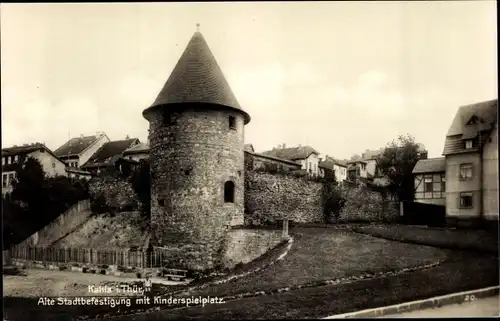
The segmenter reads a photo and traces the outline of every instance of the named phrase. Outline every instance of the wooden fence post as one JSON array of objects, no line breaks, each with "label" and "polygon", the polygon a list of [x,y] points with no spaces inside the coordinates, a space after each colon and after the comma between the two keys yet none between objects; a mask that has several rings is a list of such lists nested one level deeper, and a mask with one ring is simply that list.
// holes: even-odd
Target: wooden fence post
[{"label": "wooden fence post", "polygon": [[404,206],[402,201],[400,201],[400,216],[404,216]]}]

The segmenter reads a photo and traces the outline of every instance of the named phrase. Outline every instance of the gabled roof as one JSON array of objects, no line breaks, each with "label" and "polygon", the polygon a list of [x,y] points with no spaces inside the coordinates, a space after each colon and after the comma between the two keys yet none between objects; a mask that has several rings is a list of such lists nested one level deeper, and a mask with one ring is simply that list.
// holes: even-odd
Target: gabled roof
[{"label": "gabled roof", "polygon": [[147,118],[148,111],[155,107],[176,104],[190,103],[202,103],[222,106],[239,111],[244,114],[245,120],[245,124],[250,121],[250,117],[241,107],[230,87],[209,47],[201,33],[197,31],[193,35],[167,81],[150,108],[146,109],[142,114]]},{"label": "gabled roof", "polygon": [[446,158],[443,157],[439,158],[422,159],[417,162],[412,172],[413,174],[424,173],[429,173],[444,172],[445,170],[445,159]]},{"label": "gabled roof", "polygon": [[[494,124],[497,120],[498,109],[498,100],[492,100],[460,107],[457,112],[448,131],[443,152],[443,155],[447,155],[457,153],[475,151],[479,150],[476,148],[466,150],[464,140],[473,139],[477,138],[480,133],[486,133],[485,135],[481,135],[482,144],[487,137],[487,133],[492,129]],[[478,121],[476,124],[466,125],[473,117],[477,117]]]},{"label": "gabled roof", "polygon": [[343,161],[330,157],[326,156],[324,161],[319,162],[318,168],[319,167],[329,169],[334,169],[334,165],[340,166],[343,167],[347,167],[347,164]]},{"label": "gabled roof", "polygon": [[135,144],[139,143],[139,141],[136,137],[132,139],[114,141],[108,142],[101,146],[101,148],[80,168],[85,168],[110,165],[114,164],[117,159],[121,157],[124,151],[129,148]]},{"label": "gabled roof", "polygon": [[363,153],[362,154],[361,158],[364,160],[368,160],[375,159],[379,156],[384,152],[384,148],[380,148],[382,149],[374,150],[367,150]]},{"label": "gabled roof", "polygon": [[148,144],[144,143],[139,143],[127,149],[122,153],[125,155],[127,155],[141,153],[149,153],[149,151],[150,149]]},{"label": "gabled roof", "polygon": [[247,151],[254,153],[255,152],[252,144],[245,144],[244,146],[244,150]]},{"label": "gabled roof", "polygon": [[54,151],[54,154],[60,157],[72,155],[78,155],[99,139],[102,136],[94,135],[89,136],[77,137],[71,139],[61,146]]},{"label": "gabled roof", "polygon": [[286,164],[295,166],[299,169],[301,168],[301,164],[297,163],[293,161],[288,160],[275,157],[267,155],[264,155],[260,153],[257,153],[246,150],[243,152],[251,155],[257,158],[262,158],[276,161],[281,162]]},{"label": "gabled roof", "polygon": [[25,144],[21,146],[16,146],[2,149],[2,157],[9,156],[18,156],[18,162],[13,164],[8,164],[2,165],[2,171],[11,171],[15,170],[18,164],[24,162],[24,159],[31,153],[35,152],[39,150],[43,150],[48,153],[52,155],[57,160],[64,164],[64,162],[58,157],[47,147],[41,143],[35,143],[31,144]]},{"label": "gabled roof", "polygon": [[304,159],[308,158],[311,154],[319,154],[315,149],[309,146],[302,146],[298,147],[288,148],[275,149],[261,153],[266,156],[271,156],[283,159],[292,160],[297,160]]}]

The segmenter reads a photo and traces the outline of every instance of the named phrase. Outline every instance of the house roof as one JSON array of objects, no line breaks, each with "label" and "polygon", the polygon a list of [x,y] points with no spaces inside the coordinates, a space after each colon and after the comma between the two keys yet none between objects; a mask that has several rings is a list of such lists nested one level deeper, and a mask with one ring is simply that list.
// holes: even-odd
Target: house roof
[{"label": "house roof", "polygon": [[54,154],[60,157],[64,156],[73,155],[78,155],[99,139],[102,136],[95,135],[88,136],[78,137],[72,138],[54,151]]},{"label": "house roof", "polygon": [[444,172],[445,170],[445,159],[446,158],[443,157],[439,158],[422,159],[417,162],[412,172],[413,174],[422,173]]},{"label": "house roof", "polygon": [[[443,155],[446,155],[463,152],[477,151],[477,148],[465,150],[464,140],[469,139],[474,139],[481,133],[487,132],[493,129],[493,125],[497,119],[497,114],[498,102],[496,98],[495,100],[486,101],[460,107],[457,112],[448,131],[443,151]],[[473,116],[477,117],[479,121],[478,124],[466,125]],[[487,137],[487,135],[481,135],[482,140],[482,144]]]},{"label": "house roof", "polygon": [[144,143],[139,143],[127,149],[122,153],[125,155],[141,153],[149,153],[149,151],[150,149],[148,144]]},{"label": "house roof", "polygon": [[309,146],[299,146],[301,147],[283,148],[279,149],[275,149],[261,153],[266,156],[271,156],[283,159],[292,160],[296,160],[305,159],[312,154],[319,154],[315,149]]},{"label": "house roof", "polygon": [[121,157],[124,151],[140,141],[136,138],[132,138],[134,139],[130,139],[115,141],[108,142],[102,145],[100,149],[84,164],[80,167],[83,168],[95,167],[97,166],[114,164],[117,159]]},{"label": "house roof", "polygon": [[263,158],[285,163],[291,165],[293,165],[299,168],[301,168],[301,165],[292,161],[275,157],[258,153],[253,152],[246,150],[244,152],[254,156],[258,158]]},{"label": "house roof", "polygon": [[69,173],[74,173],[82,175],[91,175],[91,173],[77,168],[67,167],[66,167],[65,171]]},{"label": "house roof", "polygon": [[374,150],[367,150],[363,153],[362,154],[361,158],[364,160],[369,160],[377,158],[380,155],[384,152],[384,148],[380,148],[382,149]]},{"label": "house roof", "polygon": [[244,150],[247,151],[254,152],[254,149],[252,144],[245,144],[244,146]]},{"label": "house roof", "polygon": [[2,171],[11,171],[15,170],[18,164],[23,162],[25,157],[29,154],[39,150],[43,150],[51,154],[56,159],[64,164],[64,162],[58,157],[47,147],[41,143],[35,143],[31,144],[26,144],[19,146],[15,146],[6,148],[2,148],[2,157],[7,156],[18,156],[20,160],[16,163],[12,164],[8,164],[2,165]]},{"label": "house roof", "polygon": [[245,124],[250,121],[250,117],[241,107],[230,87],[209,47],[201,33],[197,31],[193,35],[187,46],[162,89],[151,106],[142,113],[147,118],[148,111],[155,107],[175,104],[192,103],[201,103],[217,105],[240,111],[245,116]]},{"label": "house roof", "polygon": [[347,164],[343,161],[330,157],[327,156],[324,161],[320,161],[318,167],[329,169],[334,169],[334,165],[340,166],[343,167],[347,167]]}]

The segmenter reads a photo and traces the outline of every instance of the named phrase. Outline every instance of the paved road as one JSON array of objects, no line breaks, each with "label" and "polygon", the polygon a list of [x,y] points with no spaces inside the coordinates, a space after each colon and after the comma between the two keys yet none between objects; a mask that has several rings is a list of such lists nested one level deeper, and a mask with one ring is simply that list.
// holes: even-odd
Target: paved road
[{"label": "paved road", "polygon": [[496,296],[492,297],[465,302],[460,304],[454,304],[436,308],[432,308],[386,316],[383,318],[396,318],[400,317],[403,318],[407,317],[408,318],[447,317],[479,317],[500,316],[500,296]]}]

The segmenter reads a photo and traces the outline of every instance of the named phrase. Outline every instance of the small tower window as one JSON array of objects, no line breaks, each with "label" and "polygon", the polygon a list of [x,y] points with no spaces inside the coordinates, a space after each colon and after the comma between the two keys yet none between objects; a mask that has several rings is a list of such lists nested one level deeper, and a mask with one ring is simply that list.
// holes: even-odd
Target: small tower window
[{"label": "small tower window", "polygon": [[234,183],[231,181],[227,181],[224,185],[224,202],[227,203],[234,203]]},{"label": "small tower window", "polygon": [[162,198],[158,199],[158,203],[160,207],[161,205],[163,208],[164,204],[164,199],[160,199]]},{"label": "small tower window", "polygon": [[171,113],[165,111],[163,114],[163,125],[170,125],[172,122],[172,117]]},{"label": "small tower window", "polygon": [[233,130],[236,130],[236,122],[235,117],[231,116],[229,116],[229,128]]}]

